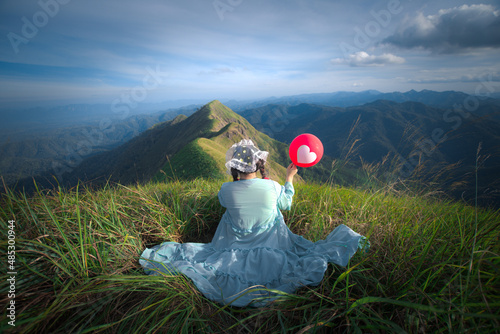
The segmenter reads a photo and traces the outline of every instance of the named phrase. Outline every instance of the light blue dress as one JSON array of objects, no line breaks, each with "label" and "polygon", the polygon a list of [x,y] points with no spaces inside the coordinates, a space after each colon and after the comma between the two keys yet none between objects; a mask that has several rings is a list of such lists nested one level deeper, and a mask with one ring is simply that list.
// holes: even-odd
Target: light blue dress
[{"label": "light blue dress", "polygon": [[219,303],[235,306],[262,306],[277,298],[277,294],[266,289],[271,289],[291,293],[306,285],[318,285],[323,278],[329,261],[345,267],[352,255],[360,248],[368,245],[364,237],[341,224],[324,239],[314,243],[292,233],[285,223],[281,211],[290,209],[294,192],[293,184],[287,182],[283,187],[273,180],[254,179],[224,183],[218,193],[219,201],[226,209],[211,243],[184,243],[166,242],[148,249],[143,252],[139,261],[148,274],[183,274],[191,279],[204,296]]}]

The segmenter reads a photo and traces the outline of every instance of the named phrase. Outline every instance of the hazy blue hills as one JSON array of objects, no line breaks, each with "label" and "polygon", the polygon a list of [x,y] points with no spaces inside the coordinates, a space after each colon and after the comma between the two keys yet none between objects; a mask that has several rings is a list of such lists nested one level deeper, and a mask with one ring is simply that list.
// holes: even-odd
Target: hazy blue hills
[{"label": "hazy blue hills", "polygon": [[[457,110],[435,108],[416,102],[395,103],[391,101],[379,100],[365,105],[345,108],[302,104],[296,106],[270,105],[241,112],[257,129],[282,142],[289,143],[299,134],[308,132],[317,135],[323,142],[326,154],[335,158],[354,161],[359,166],[362,162],[373,163],[386,162],[385,168],[390,171],[399,169],[398,176],[407,177],[418,172],[426,176],[421,182],[427,182],[432,179],[453,188],[453,195],[470,197],[474,194],[472,185],[478,149],[481,144],[481,173],[480,192],[487,197],[497,197],[500,186],[500,122],[494,120],[500,109],[496,104],[485,105],[474,113]],[[470,182],[466,185],[456,186],[462,182]],[[440,175],[440,180],[435,179],[435,175]]]},{"label": "hazy blue hills", "polygon": [[127,105],[99,104],[72,104],[68,105],[51,107],[41,107],[25,109],[8,109],[0,110],[0,116],[2,120],[0,124],[0,142],[12,141],[22,141],[28,139],[53,135],[54,131],[65,130],[73,131],[86,127],[98,127],[109,123],[116,124],[120,124],[132,119],[139,123],[142,120],[149,123],[161,121],[163,119],[171,119],[180,114],[190,114],[201,105],[187,105],[175,108],[162,108],[160,104],[148,104],[145,106],[132,108]]},{"label": "hazy blue hills", "polygon": [[[12,128],[2,131],[0,149],[0,174],[8,184],[12,184],[22,178],[31,177],[47,172],[57,174],[61,171],[71,170],[79,164],[86,158],[102,152],[108,151],[129,141],[136,136],[150,128],[154,125],[172,119],[180,114],[189,115],[196,111],[196,107],[190,106],[177,109],[157,112],[152,114],[136,115],[128,117],[122,120],[116,117],[108,117],[108,114],[88,116],[92,121],[79,123],[75,125],[58,127],[53,124],[46,127],[39,125],[35,120],[43,120],[43,116],[38,116],[26,122],[25,126]],[[53,119],[58,117],[49,115],[46,119],[48,123]]]},{"label": "hazy blue hills", "polygon": [[[255,101],[248,102],[228,101],[224,103],[237,112],[247,109],[261,107],[270,104],[276,104],[293,106],[304,103],[341,107],[358,106],[378,100],[386,100],[400,103],[409,101],[418,102],[434,107],[445,108],[451,108],[456,104],[462,104],[470,96],[464,92],[451,91],[439,92],[428,90],[417,91],[413,90],[405,92],[396,92],[384,93],[374,90],[368,90],[360,92],[342,92],[305,94],[279,97],[273,97]],[[485,101],[494,102],[494,98],[481,98],[481,102]]]},{"label": "hazy blue hills", "polygon": [[[258,129],[278,140],[288,143],[299,134],[307,132],[316,134],[325,143],[325,153],[333,157],[341,157],[347,145],[354,140],[359,140],[357,151],[364,160],[371,162],[379,160],[392,151],[404,156],[408,156],[412,151],[421,147],[427,153],[429,144],[433,146],[428,158],[437,161],[443,160],[449,163],[462,160],[472,163],[475,159],[475,154],[479,142],[483,142],[483,149],[495,150],[500,138],[500,122],[470,113],[466,119],[460,112],[432,107],[416,102],[395,103],[391,101],[379,100],[360,106],[343,108],[304,104],[294,106],[272,105],[246,110],[240,113],[244,117]],[[493,113],[500,111],[500,107],[490,106],[489,112]],[[464,142],[471,144],[463,146]]]}]

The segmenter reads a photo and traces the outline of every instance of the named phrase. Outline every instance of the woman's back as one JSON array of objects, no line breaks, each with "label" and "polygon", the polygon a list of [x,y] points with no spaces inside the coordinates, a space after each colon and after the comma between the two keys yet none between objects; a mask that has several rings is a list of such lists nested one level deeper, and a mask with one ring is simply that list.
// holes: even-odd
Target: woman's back
[{"label": "woman's back", "polygon": [[221,205],[227,209],[227,214],[233,225],[237,228],[243,230],[250,230],[263,224],[268,224],[270,219],[276,217],[278,198],[281,192],[281,186],[277,183],[271,180],[255,179],[249,180],[242,180],[235,182],[230,182],[223,184],[219,193],[219,198]]}]

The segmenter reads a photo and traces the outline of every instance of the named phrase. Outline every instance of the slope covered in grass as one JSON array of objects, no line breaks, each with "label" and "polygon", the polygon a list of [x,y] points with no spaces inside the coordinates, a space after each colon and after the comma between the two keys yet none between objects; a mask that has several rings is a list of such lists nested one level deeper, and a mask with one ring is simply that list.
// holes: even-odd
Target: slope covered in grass
[{"label": "slope covered in grass", "polygon": [[[305,287],[293,295],[286,295],[267,307],[258,309],[222,307],[204,298],[189,280],[181,276],[145,276],[138,263],[138,258],[144,248],[166,241],[189,242],[209,242],[224,211],[216,197],[222,181],[192,180],[167,183],[150,183],[136,187],[115,186],[97,190],[81,187],[66,191],[40,192],[32,197],[7,192],[1,199],[2,255],[6,260],[8,220],[14,220],[16,239],[16,328],[11,327],[3,316],[0,331],[39,333],[97,332],[110,333],[148,332],[281,333],[407,332],[412,333],[447,332],[490,333],[499,327],[499,277],[500,267],[498,235],[500,216],[498,212],[480,210],[432,198],[398,193],[385,189],[367,191],[322,185],[297,184],[292,210],[285,212],[285,219],[292,231],[314,241],[324,238],[338,224],[345,224],[369,238],[372,247],[368,253],[355,255],[347,268],[330,264],[324,279],[318,287]],[[2,284],[3,302],[7,285]],[[5,270],[0,280],[7,282]],[[1,311],[6,312],[6,302]]]}]

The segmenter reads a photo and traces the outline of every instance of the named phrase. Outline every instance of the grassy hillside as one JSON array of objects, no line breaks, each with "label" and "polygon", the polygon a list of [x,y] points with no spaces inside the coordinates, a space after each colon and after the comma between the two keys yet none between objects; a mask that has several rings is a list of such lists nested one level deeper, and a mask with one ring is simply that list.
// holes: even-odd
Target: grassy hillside
[{"label": "grassy hillside", "polygon": [[169,180],[173,178],[192,180],[199,177],[220,179],[228,181],[232,180],[226,172],[225,161],[225,154],[229,147],[243,139],[251,138],[260,149],[270,152],[270,157],[266,167],[269,176],[277,180],[285,173],[285,167],[289,162],[286,145],[270,138],[266,135],[255,130],[246,120],[218,102],[210,103],[211,111],[207,118],[215,120],[211,131],[206,133],[204,137],[198,138],[190,142],[174,155],[167,162],[155,176],[155,180]]},{"label": "grassy hillside", "polygon": [[[222,179],[223,175],[220,171],[224,166],[225,156],[220,156],[223,151],[224,147],[215,147],[214,143],[207,139],[203,138],[199,138],[191,142],[185,146],[176,154],[171,158],[155,177],[156,181],[169,181],[176,178],[187,180],[197,179],[201,174],[208,178]],[[211,158],[216,155],[218,158]],[[222,166],[217,163],[219,160]]]},{"label": "grassy hillside", "polygon": [[[6,260],[8,221],[12,220],[16,250],[16,328],[8,325],[9,318],[2,317],[0,332],[44,333],[97,332],[108,333],[155,332],[184,333],[192,332],[237,333],[378,333],[420,333],[443,332],[490,333],[499,328],[500,246],[498,236],[500,213],[441,201],[431,196],[415,196],[410,193],[395,192],[388,187],[370,191],[310,184],[297,185],[292,210],[285,213],[285,220],[292,231],[314,241],[323,238],[339,224],[345,224],[368,237],[372,246],[368,253],[355,255],[347,268],[330,265],[321,284],[316,287],[305,287],[293,295],[286,295],[267,307],[258,309],[222,307],[204,298],[189,280],[181,276],[146,277],[138,263],[138,258],[144,248],[166,241],[189,242],[209,242],[223,213],[217,199],[221,180],[196,179],[191,181],[154,182],[132,187],[118,186],[96,190],[79,187],[66,191],[39,192],[32,197],[9,192],[0,199],[1,245],[2,256]],[[193,145],[192,154],[209,139],[202,139]],[[1,280],[6,283],[7,275],[3,270]],[[4,282],[1,293],[10,289]],[[6,303],[2,303],[2,312],[6,313]]]}]

